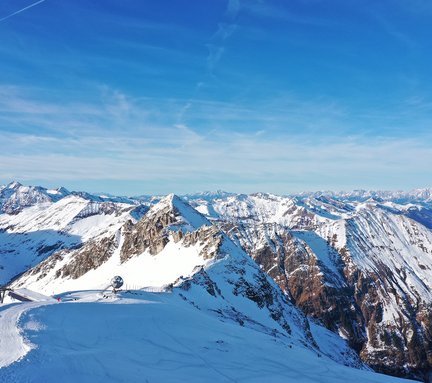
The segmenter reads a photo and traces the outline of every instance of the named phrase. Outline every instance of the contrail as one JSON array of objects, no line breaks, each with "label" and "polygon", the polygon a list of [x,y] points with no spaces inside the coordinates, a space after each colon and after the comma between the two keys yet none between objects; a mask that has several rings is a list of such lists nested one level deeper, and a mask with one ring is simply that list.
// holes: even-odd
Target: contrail
[{"label": "contrail", "polygon": [[40,0],[27,6],[6,16],[2,18],[0,18],[0,22],[5,20],[22,12],[39,4],[46,1],[47,0]]}]

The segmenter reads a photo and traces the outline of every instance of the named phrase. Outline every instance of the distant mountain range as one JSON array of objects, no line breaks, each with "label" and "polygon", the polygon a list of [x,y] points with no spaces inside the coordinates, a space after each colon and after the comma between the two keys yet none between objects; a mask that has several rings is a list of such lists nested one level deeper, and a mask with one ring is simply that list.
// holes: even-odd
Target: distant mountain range
[{"label": "distant mountain range", "polygon": [[[16,181],[13,181],[6,185],[0,185],[0,212],[12,214],[25,207],[31,206],[37,203],[46,202],[55,202],[69,195],[75,195],[96,202],[112,202],[134,204],[148,203],[156,202],[162,198],[162,195],[154,196],[149,195],[133,196],[129,197],[123,196],[116,196],[105,193],[94,194],[83,191],[70,191],[63,187],[55,189],[48,189],[41,186],[25,186]],[[286,195],[286,197],[295,198],[299,200],[312,198],[319,199],[324,199],[329,198],[336,200],[358,202],[364,202],[368,200],[373,200],[377,202],[384,202],[389,201],[401,204],[415,203],[423,205],[428,205],[432,204],[432,188],[424,188],[407,191],[379,191],[357,190],[346,192],[321,191],[315,192],[306,192]],[[209,191],[183,195],[180,196],[188,201],[192,201],[201,200],[210,202],[216,200],[226,199],[235,196],[241,199],[242,194],[231,193],[219,190],[214,192]],[[266,193],[255,193],[254,195],[266,195]]]},{"label": "distant mountain range", "polygon": [[[199,309],[215,313],[223,320],[230,320],[245,326],[280,332],[339,363],[358,368],[370,368],[388,374],[426,380],[432,369],[432,189],[419,189],[408,192],[369,191],[304,193],[288,196],[259,193],[248,195],[218,191],[175,196],[116,197],[22,185],[14,182],[0,188],[0,283],[15,287],[26,287],[46,294],[85,289],[102,288],[111,276],[117,274],[124,276],[130,289],[148,286],[167,286],[179,292],[185,301]],[[330,352],[310,328],[318,325],[338,346]]]}]

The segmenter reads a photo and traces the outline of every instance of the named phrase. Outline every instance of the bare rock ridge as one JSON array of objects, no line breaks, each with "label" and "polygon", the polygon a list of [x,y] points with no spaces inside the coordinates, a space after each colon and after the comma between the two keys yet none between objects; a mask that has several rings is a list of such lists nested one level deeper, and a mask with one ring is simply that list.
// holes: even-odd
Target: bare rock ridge
[{"label": "bare rock ridge", "polygon": [[[230,224],[227,229],[231,236],[242,245],[248,253],[291,299],[293,303],[307,315],[320,320],[329,329],[344,336],[355,350],[360,351],[366,339],[363,326],[364,320],[360,310],[353,296],[353,289],[349,286],[343,273],[343,263],[339,262],[335,270],[330,269],[320,260],[306,243],[293,235],[290,231],[276,224],[246,225],[242,224],[237,226]],[[329,246],[328,251],[336,253],[336,251]],[[246,240],[252,238],[253,242]]]},{"label": "bare rock ridge", "polygon": [[124,226],[124,240],[121,252],[121,260],[123,262],[147,250],[153,255],[159,253],[165,246],[169,240],[168,236],[170,231],[177,232],[176,236],[179,240],[184,235],[199,228],[204,225],[212,226],[208,220],[189,205],[181,200],[178,196],[171,194],[164,198],[159,203],[152,207],[148,213],[135,225],[130,221]]}]

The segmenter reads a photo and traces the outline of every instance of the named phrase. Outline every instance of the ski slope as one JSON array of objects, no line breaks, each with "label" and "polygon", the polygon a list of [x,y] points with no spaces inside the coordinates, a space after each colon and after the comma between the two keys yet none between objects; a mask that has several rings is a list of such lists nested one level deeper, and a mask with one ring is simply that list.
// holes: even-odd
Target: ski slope
[{"label": "ski slope", "polygon": [[[18,325],[21,317],[26,311],[48,304],[47,302],[29,302],[24,304],[12,304],[0,308],[0,369],[7,366],[23,357],[25,355],[32,349],[33,345],[27,341],[22,337],[21,330]],[[5,381],[0,378],[0,381]]]},{"label": "ski slope", "polygon": [[[0,346],[0,383],[36,382],[59,382],[59,376],[64,383],[157,382],[284,382],[296,381],[300,383],[325,382],[408,382],[403,380],[366,371],[345,367],[304,347],[291,343],[289,337],[277,337],[230,322],[222,321],[213,313],[197,309],[184,301],[177,294],[155,294],[143,292],[125,293],[119,298],[101,300],[100,295],[91,291],[63,295],[63,301],[79,299],[65,303],[41,304],[31,303],[5,306],[0,313],[0,327],[2,334],[11,334]],[[24,359],[21,357],[33,347],[29,344],[35,345]],[[16,363],[10,363],[20,358]]]}]

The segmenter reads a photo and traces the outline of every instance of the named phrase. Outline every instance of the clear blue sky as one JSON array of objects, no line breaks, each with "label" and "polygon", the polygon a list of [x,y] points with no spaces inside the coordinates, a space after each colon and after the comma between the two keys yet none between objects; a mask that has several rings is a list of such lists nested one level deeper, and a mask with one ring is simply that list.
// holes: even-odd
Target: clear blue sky
[{"label": "clear blue sky", "polygon": [[204,0],[147,0],[0,0],[0,184],[16,179],[21,182],[130,195],[222,189],[238,192],[268,191],[281,194],[305,190],[370,188],[377,189],[406,189],[432,186],[432,3],[428,0],[330,0]]}]

